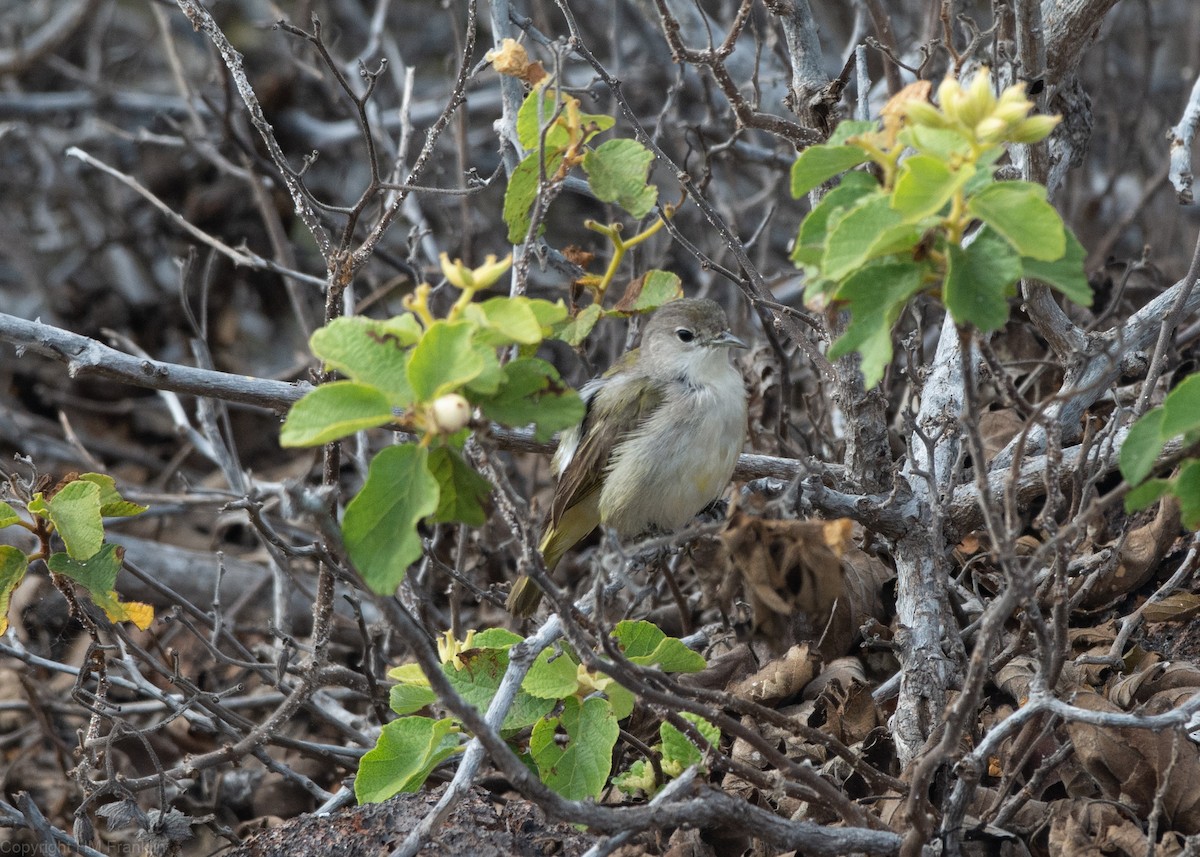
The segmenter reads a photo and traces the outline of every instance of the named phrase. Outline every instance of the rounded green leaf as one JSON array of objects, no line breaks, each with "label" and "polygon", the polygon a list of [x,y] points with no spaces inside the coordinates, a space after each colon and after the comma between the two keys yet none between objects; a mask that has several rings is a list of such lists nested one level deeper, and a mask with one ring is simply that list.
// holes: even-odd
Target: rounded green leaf
[{"label": "rounded green leaf", "polygon": [[327,366],[358,382],[376,387],[387,396],[393,407],[405,407],[412,402],[413,396],[405,371],[410,348],[421,338],[422,328],[412,313],[407,313],[387,320],[376,320],[358,316],[338,318],[314,332],[310,340],[312,350]]},{"label": "rounded green leaf", "polygon": [[581,310],[574,318],[567,321],[555,332],[556,337],[573,346],[581,345],[600,318],[605,316],[604,308],[597,304],[593,303]]},{"label": "rounded green leaf", "polygon": [[850,323],[846,331],[830,348],[829,359],[838,359],[854,350],[861,354],[861,368],[867,388],[873,388],[882,377],[893,356],[892,327],[908,300],[922,289],[924,268],[910,261],[869,265],[852,274],[835,294],[835,298],[848,303]]},{"label": "rounded green leaf", "polygon": [[1167,439],[1194,431],[1200,427],[1200,374],[1192,374],[1175,387],[1166,397],[1163,404],[1164,415],[1160,431],[1163,437]]},{"label": "rounded green leaf", "polygon": [[1127,494],[1124,501],[1125,510],[1130,514],[1148,507],[1170,491],[1173,486],[1173,481],[1166,479],[1149,479],[1142,483]]},{"label": "rounded green leaf", "polygon": [[497,393],[491,396],[473,396],[472,400],[479,406],[487,417],[507,426],[522,426],[533,423],[535,427],[535,437],[539,440],[548,440],[555,432],[573,426],[582,420],[585,408],[577,393],[564,383],[552,365],[537,358],[517,358],[504,366],[506,381]]},{"label": "rounded green leaf", "polygon": [[417,530],[417,523],[435,512],[439,505],[438,482],[428,469],[428,450],[413,443],[385,448],[372,460],[364,487],[346,507],[343,523],[343,536],[351,558],[370,588],[380,594],[391,594],[403,579],[409,565],[422,555],[422,542]]},{"label": "rounded green leaf", "polygon": [[1192,459],[1184,463],[1174,481],[1174,492],[1180,501],[1181,518],[1184,526],[1193,530],[1200,528],[1200,460]]},{"label": "rounded green leaf", "polygon": [[429,470],[439,484],[439,504],[433,519],[440,523],[460,522],[473,527],[481,526],[487,521],[489,500],[492,488],[491,484],[467,464],[456,450],[446,447],[440,447],[430,451],[428,464]]},{"label": "rounded green leaf", "polygon": [[477,327],[469,321],[453,322],[440,320],[433,323],[412,351],[407,368],[408,379],[417,401],[428,402],[447,393],[457,391],[481,373],[485,363],[473,347],[472,339]]},{"label": "rounded green leaf", "polygon": [[413,716],[401,718],[384,725],[374,748],[361,758],[355,784],[355,794],[359,803],[383,801],[401,792],[415,792],[420,788],[434,768],[449,756],[461,750],[461,737],[451,719],[434,720],[430,718]]},{"label": "rounded green leaf", "polygon": [[837,144],[811,146],[803,151],[791,167],[790,181],[791,193],[794,198],[799,198],[831,178],[869,160],[869,156],[862,149],[852,146]]},{"label": "rounded green leaf", "polygon": [[[555,116],[558,109],[557,94],[553,87],[542,87],[531,90],[518,110],[517,123],[518,138],[523,148],[528,151],[538,149],[542,138],[542,127],[555,117],[553,124],[546,130],[545,145],[547,152],[562,149],[570,144],[565,108]],[[580,129],[586,129],[583,139],[587,140],[596,134],[610,129],[615,123],[615,119],[609,115],[579,113]],[[578,105],[578,99],[564,94],[563,99],[570,99]]]},{"label": "rounded green leaf", "polygon": [[[659,729],[662,751],[662,768],[672,776],[677,776],[690,766],[699,765],[703,762],[704,754],[698,745],[685,733],[664,720]],[[684,711],[680,716],[693,724],[704,739],[712,746],[718,746],[721,734],[719,728],[698,715]]]},{"label": "rounded green leaf", "polygon": [[464,317],[478,325],[480,329],[475,340],[494,347],[512,344],[539,344],[543,337],[543,328],[527,297],[512,297],[495,297],[480,303],[470,303],[465,309]]},{"label": "rounded green leaf", "polygon": [[[566,698],[561,717],[541,721],[535,725],[530,744],[531,754],[545,784],[571,801],[599,797],[611,771],[612,752],[619,734],[618,722],[607,700],[592,696],[581,702],[575,697]],[[555,738],[558,726],[567,734],[567,744],[563,747]]]},{"label": "rounded green leaf", "polygon": [[[149,507],[129,501],[123,498],[117,489],[114,478],[106,474],[88,472],[79,475],[78,480],[95,483],[100,489],[100,509],[102,517],[128,517],[137,515],[146,511]],[[0,509],[0,520],[3,516]],[[0,526],[3,526],[2,520]]]},{"label": "rounded green leaf", "polygon": [[[509,226],[508,239],[510,243],[517,244],[524,241],[531,224],[531,209],[537,196],[541,173],[539,152],[535,151],[525,157],[512,172],[506,190],[503,209],[503,220]],[[548,177],[555,174],[562,162],[562,152],[547,152],[545,162],[545,172]]]},{"label": "rounded green leaf", "polygon": [[1156,408],[1147,412],[1132,425],[1120,450],[1119,457],[1119,466],[1125,481],[1132,485],[1139,485],[1150,473],[1166,439],[1162,430],[1165,413],[1162,408]]},{"label": "rounded green leaf", "polygon": [[871,257],[872,246],[877,236],[894,227],[903,225],[903,216],[891,208],[889,196],[874,194],[862,198],[840,216],[830,221],[829,230],[821,265],[823,274],[831,279],[839,280],[860,266]]},{"label": "rounded green leaf", "polygon": [[522,684],[522,690],[537,698],[557,700],[573,695],[579,689],[578,672],[578,664],[564,653],[558,653],[546,648],[538,656]]},{"label": "rounded green leaf", "polygon": [[656,309],[669,302],[683,297],[682,280],[677,274],[653,268],[640,278],[640,288],[634,300],[631,309],[636,312],[645,312]]},{"label": "rounded green leaf", "polygon": [[104,536],[100,499],[102,489],[92,481],[76,480],[62,487],[47,503],[47,516],[53,524],[64,544],[68,555],[75,560],[88,560],[100,551]]},{"label": "rounded green leaf", "polygon": [[1059,213],[1046,201],[1047,192],[1045,187],[1035,183],[1019,181],[996,182],[982,189],[968,200],[967,209],[970,214],[980,219],[1008,241],[1019,255],[1042,261],[1053,261],[1063,258],[1067,248],[1065,229]]},{"label": "rounded green leaf", "polygon": [[0,528],[7,527],[19,523],[22,519],[10,505],[4,502],[0,501]]},{"label": "rounded green leaf", "polygon": [[293,405],[281,429],[280,442],[283,447],[301,447],[321,445],[363,430],[387,424],[393,419],[392,407],[388,397],[374,386],[352,381],[337,381],[317,386]]},{"label": "rounded green leaf", "polygon": [[[444,665],[445,674],[456,691],[481,712],[485,712],[493,699],[509,663],[508,648],[489,648],[477,647],[462,651],[457,659],[461,667],[452,662]],[[503,731],[515,731],[532,725],[551,711],[554,706],[554,700],[537,698],[521,690],[516,695],[502,725]]]},{"label": "rounded green leaf", "polygon": [[7,616],[11,594],[24,577],[28,568],[28,559],[24,552],[17,548],[9,545],[0,545],[0,635],[5,634],[9,625]]},{"label": "rounded green leaf", "polygon": [[702,656],[688,648],[677,638],[669,637],[654,624],[644,621],[623,620],[613,629],[613,636],[623,649],[625,655],[631,662],[645,666],[657,666],[665,672],[695,672],[703,669],[707,663]]},{"label": "rounded green leaf", "polygon": [[847,174],[838,185],[823,197],[802,222],[790,258],[795,265],[818,265],[822,257],[829,223],[840,217],[840,211],[854,205],[865,196],[879,193],[879,185],[872,175],[863,171]]},{"label": "rounded green leaf", "polygon": [[918,154],[910,156],[901,163],[892,197],[891,207],[903,216],[905,222],[911,222],[939,213],[974,173],[974,168],[966,162],[958,170],[951,170],[945,161],[936,157]]},{"label": "rounded green leaf", "polygon": [[1024,277],[1040,281],[1052,287],[1080,306],[1091,306],[1093,301],[1092,289],[1084,272],[1085,250],[1069,228],[1065,227],[1066,249],[1061,258],[1051,261],[1038,260],[1026,257],[1022,259]]},{"label": "rounded green leaf", "polygon": [[956,324],[972,324],[982,332],[996,331],[1007,322],[1009,311],[1007,298],[1012,295],[1022,272],[1021,260],[1009,242],[984,227],[968,247],[949,246],[948,251],[948,264],[943,290],[943,300]]},{"label": "rounded green leaf", "polygon": [[648,183],[649,170],[654,157],[653,153],[639,142],[632,139],[616,139],[607,141],[595,149],[586,152],[581,165],[588,176],[589,185],[600,200],[618,204],[632,216],[639,219],[647,215],[657,200],[658,188]]}]

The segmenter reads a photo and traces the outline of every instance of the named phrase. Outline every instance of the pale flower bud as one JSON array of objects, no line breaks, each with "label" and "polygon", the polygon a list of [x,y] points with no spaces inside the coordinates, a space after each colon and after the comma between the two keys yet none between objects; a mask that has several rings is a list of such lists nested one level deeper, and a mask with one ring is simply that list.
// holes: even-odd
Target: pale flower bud
[{"label": "pale flower bud", "polygon": [[955,78],[947,76],[938,87],[937,98],[944,114],[952,121],[957,121],[959,117],[959,104],[963,95],[961,86]]},{"label": "pale flower bud", "polygon": [[1017,101],[1005,101],[1003,97],[991,115],[1001,120],[1007,124],[1014,125],[1022,121],[1029,113],[1033,106],[1031,102],[1025,100]]},{"label": "pale flower bud", "polygon": [[451,434],[460,430],[469,422],[471,415],[471,408],[465,397],[455,393],[442,396],[435,400],[430,407],[431,426],[438,434]]},{"label": "pale flower bud", "polygon": [[1009,141],[1016,143],[1033,143],[1041,141],[1051,133],[1054,128],[1061,120],[1062,116],[1038,115],[1027,118],[1014,128],[1009,135]]},{"label": "pale flower bud", "polygon": [[978,123],[974,128],[976,137],[981,143],[994,143],[1003,139],[1010,124],[995,116],[989,116]]},{"label": "pale flower bud", "polygon": [[934,128],[946,128],[949,123],[946,116],[931,104],[925,101],[914,101],[908,102],[905,106],[905,113],[909,122],[918,125]]},{"label": "pale flower bud", "polygon": [[969,127],[973,127],[990,115],[997,102],[992,90],[990,70],[986,67],[981,67],[968,87],[964,91],[958,107],[959,119]]}]

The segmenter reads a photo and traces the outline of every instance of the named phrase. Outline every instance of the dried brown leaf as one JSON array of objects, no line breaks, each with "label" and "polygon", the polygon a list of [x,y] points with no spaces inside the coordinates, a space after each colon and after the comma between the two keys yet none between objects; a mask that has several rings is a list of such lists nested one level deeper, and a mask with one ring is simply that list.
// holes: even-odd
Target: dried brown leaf
[{"label": "dried brown leaf", "polygon": [[1200,594],[1190,593],[1177,593],[1160,599],[1146,606],[1142,612],[1143,619],[1148,622],[1185,622],[1194,619],[1200,612]]},{"label": "dried brown leaf", "polygon": [[[1069,799],[1054,802],[1050,814],[1051,824],[1048,845],[1051,854],[1075,857],[1143,857],[1147,852],[1147,840],[1141,826],[1119,807],[1107,802],[1083,799]],[[1153,850],[1154,855],[1175,855],[1182,850],[1176,837],[1165,837],[1159,848]]]},{"label": "dried brown leaf", "polygon": [[814,679],[820,664],[820,657],[806,644],[798,644],[790,648],[784,655],[772,660],[754,674],[730,687],[730,692],[740,696],[765,705],[770,705],[797,694]]},{"label": "dried brown leaf", "polygon": [[1154,519],[1129,533],[1119,551],[1117,565],[1093,583],[1084,601],[1084,606],[1092,608],[1101,606],[1138,589],[1153,577],[1181,531],[1180,505],[1177,498],[1168,495],[1160,504]]},{"label": "dried brown leaf", "polygon": [[[1157,795],[1161,794],[1163,815],[1167,827],[1189,835],[1200,832],[1200,791],[1194,787],[1200,780],[1200,749],[1177,730],[1158,732],[1144,729],[1114,728],[1070,721],[1064,728],[1070,736],[1080,763],[1101,787],[1104,797],[1126,804],[1143,817],[1151,811]],[[1117,712],[1122,710],[1098,694],[1082,693],[1076,697],[1075,704],[1093,711]],[[1151,715],[1169,709],[1163,701],[1143,707],[1142,711]]]}]

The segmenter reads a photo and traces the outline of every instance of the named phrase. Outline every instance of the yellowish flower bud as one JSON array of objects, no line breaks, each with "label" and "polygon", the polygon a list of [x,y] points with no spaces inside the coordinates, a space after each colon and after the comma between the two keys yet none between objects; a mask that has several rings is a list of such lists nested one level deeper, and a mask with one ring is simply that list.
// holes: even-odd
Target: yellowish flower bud
[{"label": "yellowish flower bud", "polygon": [[950,123],[944,114],[927,101],[910,101],[905,106],[905,113],[909,123],[934,128],[946,128]]},{"label": "yellowish flower bud", "polygon": [[1037,115],[1024,120],[1009,132],[1008,139],[1015,143],[1033,143],[1038,142],[1046,138],[1061,120],[1061,116]]},{"label": "yellowish flower bud", "polygon": [[451,434],[460,430],[469,422],[471,415],[471,406],[464,397],[456,393],[442,396],[435,400],[430,407],[431,428],[440,434]]},{"label": "yellowish flower bud", "polygon": [[951,76],[947,76],[938,87],[937,98],[943,112],[951,121],[957,121],[959,117],[959,105],[963,96],[962,89],[958,81]]},{"label": "yellowish flower bud", "polygon": [[991,115],[1010,125],[1014,125],[1022,121],[1029,113],[1034,105],[1030,102],[1023,99],[1019,101],[1001,99]]},{"label": "yellowish flower bud", "polygon": [[975,127],[975,135],[979,142],[986,143],[995,143],[1003,139],[1009,128],[1009,123],[996,116],[989,116],[980,121]]},{"label": "yellowish flower bud", "polygon": [[960,120],[969,127],[973,127],[991,114],[997,103],[997,99],[993,93],[990,71],[987,67],[981,67],[975,75],[969,87],[963,90],[963,95],[959,103],[958,111]]},{"label": "yellowish flower bud", "polygon": [[476,291],[488,288],[496,282],[511,266],[511,254],[498,261],[496,255],[488,255],[485,260],[485,264],[473,269],[467,268],[460,258],[450,262],[447,254],[443,252],[439,257],[442,273],[451,284],[465,291]]}]

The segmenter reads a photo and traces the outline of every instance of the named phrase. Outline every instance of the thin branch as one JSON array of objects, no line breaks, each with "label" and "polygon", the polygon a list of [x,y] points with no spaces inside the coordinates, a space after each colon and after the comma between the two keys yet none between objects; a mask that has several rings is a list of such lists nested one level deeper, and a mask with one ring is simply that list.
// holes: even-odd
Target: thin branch
[{"label": "thin branch", "polygon": [[1194,198],[1192,187],[1194,178],[1192,170],[1192,145],[1197,126],[1200,122],[1200,77],[1196,78],[1188,102],[1178,123],[1169,130],[1168,134],[1170,158],[1170,180],[1176,191],[1179,204],[1190,205]]}]

